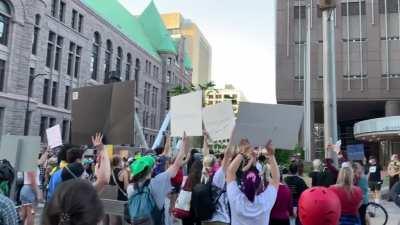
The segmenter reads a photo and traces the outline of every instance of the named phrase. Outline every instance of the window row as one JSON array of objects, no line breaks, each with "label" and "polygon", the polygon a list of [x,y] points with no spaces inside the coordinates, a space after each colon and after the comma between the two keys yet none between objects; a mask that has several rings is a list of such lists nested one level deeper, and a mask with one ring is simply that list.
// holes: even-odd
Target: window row
[{"label": "window row", "polygon": [[[48,105],[55,106],[55,107],[59,106],[58,104],[59,84],[59,83],[55,81],[51,82],[50,79],[45,78],[43,82],[43,86],[42,103]],[[66,84],[64,91],[64,99],[63,106],[66,110],[71,108],[71,87],[67,85]]]},{"label": "window row", "polygon": [[[65,23],[66,6],[66,2],[61,0],[52,0],[51,5],[51,15],[55,18],[56,18],[61,22]],[[76,9],[72,9],[71,18],[71,28],[78,31],[78,32],[82,32],[83,30],[84,16],[77,11]]]},{"label": "window row", "polygon": [[143,127],[153,129],[159,129],[155,126],[157,126],[156,120],[157,116],[156,113],[152,113],[147,111],[144,111],[143,114]]},{"label": "window row", "polygon": [[144,94],[144,104],[148,106],[151,104],[151,105],[153,108],[157,108],[158,95],[158,91],[159,89],[151,85],[150,83],[146,82],[145,81]]}]

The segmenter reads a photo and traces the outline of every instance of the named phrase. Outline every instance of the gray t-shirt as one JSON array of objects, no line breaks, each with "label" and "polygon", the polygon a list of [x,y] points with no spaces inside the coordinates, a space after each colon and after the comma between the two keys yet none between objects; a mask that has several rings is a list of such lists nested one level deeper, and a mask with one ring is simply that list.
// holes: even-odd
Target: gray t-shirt
[{"label": "gray t-shirt", "polygon": [[[149,186],[150,192],[158,208],[161,210],[163,207],[168,194],[172,189],[171,180],[170,182],[171,176],[171,175],[168,171],[164,171],[166,172],[161,173],[155,177],[150,180],[150,182]],[[133,185],[129,185],[127,189],[128,197],[129,198],[133,195],[134,191]]]}]

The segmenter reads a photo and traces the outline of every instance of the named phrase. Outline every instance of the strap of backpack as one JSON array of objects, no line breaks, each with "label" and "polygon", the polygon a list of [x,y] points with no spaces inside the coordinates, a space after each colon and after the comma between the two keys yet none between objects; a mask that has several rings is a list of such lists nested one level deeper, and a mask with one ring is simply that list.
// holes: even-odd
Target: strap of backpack
[{"label": "strap of backpack", "polygon": [[122,189],[119,185],[116,178],[115,179],[114,171],[112,171],[112,177],[115,184],[118,188],[119,191],[126,197],[128,197],[128,195],[125,191],[125,190]]}]

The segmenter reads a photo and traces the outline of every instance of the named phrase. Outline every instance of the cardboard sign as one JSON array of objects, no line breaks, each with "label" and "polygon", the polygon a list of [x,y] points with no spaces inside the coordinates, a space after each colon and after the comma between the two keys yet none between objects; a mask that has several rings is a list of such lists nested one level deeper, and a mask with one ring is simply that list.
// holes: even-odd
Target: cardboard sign
[{"label": "cardboard sign", "polygon": [[364,145],[362,144],[359,144],[355,145],[348,145],[346,149],[347,157],[350,160],[363,160],[365,156],[364,153]]},{"label": "cardboard sign", "polygon": [[233,105],[229,102],[222,103],[206,107],[203,110],[203,122],[206,130],[210,136],[213,141],[220,140],[224,140],[229,139],[231,135],[235,125],[235,117],[232,106]]},{"label": "cardboard sign", "polygon": [[105,144],[112,144],[116,145],[123,144],[134,144],[134,115],[135,109],[134,105],[135,99],[135,81],[126,81],[124,82],[114,83],[105,85],[86,87],[74,89],[74,96],[72,103],[72,144],[81,145],[90,144],[91,138],[96,132],[102,132],[104,136],[104,140]]},{"label": "cardboard sign", "polygon": [[60,125],[58,124],[50,128],[46,129],[46,134],[47,138],[48,146],[53,149],[54,148],[62,145],[62,139]]},{"label": "cardboard sign", "polygon": [[202,136],[202,92],[200,91],[191,93],[177,96],[171,98],[171,137],[182,137],[185,131],[187,136]]},{"label": "cardboard sign", "polygon": [[37,167],[37,162],[39,153],[41,149],[40,142],[40,137],[36,136],[20,136],[6,135],[2,137],[0,147],[0,159],[5,159],[9,160],[12,165],[14,166],[17,171],[25,172],[30,171],[36,171]]},{"label": "cardboard sign", "polygon": [[293,150],[299,141],[299,134],[303,118],[303,106],[262,104],[255,103],[241,102],[239,108],[240,109],[233,136],[233,143],[238,144],[242,138],[247,138],[253,146],[264,146],[268,140],[272,140],[274,146],[279,149]]}]

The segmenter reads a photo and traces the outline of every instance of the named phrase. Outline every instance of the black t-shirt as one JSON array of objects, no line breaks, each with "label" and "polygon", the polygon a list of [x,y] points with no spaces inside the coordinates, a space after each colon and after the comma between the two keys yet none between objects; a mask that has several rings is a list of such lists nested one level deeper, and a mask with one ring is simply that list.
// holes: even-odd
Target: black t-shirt
[{"label": "black t-shirt", "polygon": [[293,202],[294,206],[296,206],[298,205],[298,201],[303,191],[304,191],[308,188],[306,184],[303,179],[298,176],[293,175],[289,175],[291,176],[288,176],[284,179],[286,184],[287,184],[291,191],[292,195]]},{"label": "black t-shirt", "polygon": [[309,176],[312,180],[312,187],[319,186],[321,182],[321,172],[315,171],[313,171],[309,173]]},{"label": "black t-shirt", "polygon": [[381,180],[381,168],[380,166],[376,164],[377,165],[370,165],[369,168],[369,181],[374,182],[380,182]]}]

